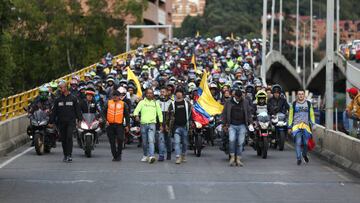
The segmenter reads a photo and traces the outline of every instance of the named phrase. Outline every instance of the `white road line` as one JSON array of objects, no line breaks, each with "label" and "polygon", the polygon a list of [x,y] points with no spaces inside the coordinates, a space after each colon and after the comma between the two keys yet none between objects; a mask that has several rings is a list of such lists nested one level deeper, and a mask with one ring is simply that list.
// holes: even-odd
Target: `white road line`
[{"label": "white road line", "polygon": [[14,156],[6,161],[4,163],[0,164],[0,169],[4,168],[4,167],[12,162],[18,158],[22,156],[28,152],[34,149],[34,147],[31,147],[29,148],[24,151],[20,153],[15,156]]},{"label": "white road line", "polygon": [[172,185],[168,185],[167,187],[167,191],[169,195],[169,199],[174,200],[176,199],[175,196],[174,190]]}]

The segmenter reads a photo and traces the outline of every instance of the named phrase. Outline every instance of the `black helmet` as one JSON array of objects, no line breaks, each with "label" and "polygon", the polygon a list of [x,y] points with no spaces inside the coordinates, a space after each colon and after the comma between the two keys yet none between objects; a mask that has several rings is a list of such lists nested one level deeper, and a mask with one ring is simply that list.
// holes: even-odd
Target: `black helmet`
[{"label": "black helmet", "polygon": [[272,86],[272,93],[273,93],[277,92],[281,94],[282,92],[282,87],[280,85],[276,84]]}]

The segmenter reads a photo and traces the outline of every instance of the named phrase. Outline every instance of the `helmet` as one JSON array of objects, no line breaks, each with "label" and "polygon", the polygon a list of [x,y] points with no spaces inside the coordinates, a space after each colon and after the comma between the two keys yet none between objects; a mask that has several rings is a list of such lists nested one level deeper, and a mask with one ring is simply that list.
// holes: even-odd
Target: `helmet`
[{"label": "helmet", "polygon": [[281,93],[282,91],[282,87],[280,85],[276,84],[274,85],[273,86],[271,92],[274,93],[276,92]]},{"label": "helmet", "polygon": [[84,76],[85,77],[93,78],[92,77],[90,73],[85,73]]},{"label": "helmet", "polygon": [[267,101],[267,95],[265,91],[264,90],[260,90],[260,92],[259,90],[255,96],[256,100],[256,103],[258,103],[259,98],[265,98]]},{"label": "helmet", "polygon": [[217,83],[212,82],[211,84],[210,82],[209,88],[211,89],[212,88],[216,88],[217,90],[218,86],[215,84]]},{"label": "helmet", "polygon": [[220,78],[220,74],[219,73],[215,73],[214,75],[213,73],[213,79],[219,79]]},{"label": "helmet", "polygon": [[49,83],[50,87],[54,90],[56,90],[58,88],[58,84],[55,82],[53,81]]},{"label": "helmet", "polygon": [[245,91],[248,93],[254,93],[255,89],[254,85],[250,84],[248,84],[247,86],[246,84]]},{"label": "helmet", "polygon": [[47,99],[49,95],[49,91],[47,87],[43,86],[42,85],[39,89],[39,93],[40,97],[41,100],[45,100]]},{"label": "helmet", "polygon": [[73,78],[70,82],[70,85],[78,85],[78,80],[74,79]]},{"label": "helmet", "polygon": [[109,75],[106,80],[106,82],[110,82],[110,81],[114,82],[114,80],[113,76]]},{"label": "helmet", "polygon": [[243,85],[242,81],[238,80],[237,80],[233,82],[233,86],[238,86],[239,88]]},{"label": "helmet", "polygon": [[126,88],[122,87],[120,87],[116,90],[120,92],[120,94],[126,94],[127,92]]},{"label": "helmet", "polygon": [[142,68],[143,71],[148,70],[150,68],[146,65],[145,64]]},{"label": "helmet", "polygon": [[195,83],[191,82],[188,84],[188,91],[191,92],[192,92],[197,89],[197,87]]}]

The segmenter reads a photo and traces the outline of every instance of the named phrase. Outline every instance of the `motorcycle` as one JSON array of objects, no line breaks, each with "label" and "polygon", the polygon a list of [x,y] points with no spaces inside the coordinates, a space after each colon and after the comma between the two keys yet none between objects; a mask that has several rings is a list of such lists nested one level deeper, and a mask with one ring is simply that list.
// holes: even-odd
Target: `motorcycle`
[{"label": "motorcycle", "polygon": [[267,158],[267,154],[269,143],[269,135],[270,129],[269,131],[270,124],[270,120],[269,116],[267,112],[261,112],[255,117],[257,117],[257,121],[255,123],[256,128],[255,139],[255,144],[254,146],[258,156],[262,156],[263,160]]},{"label": "motorcycle", "polygon": [[96,119],[96,114],[90,113],[85,113],[84,112],[82,121],[80,122],[80,126],[78,129],[78,139],[87,157],[91,157],[92,153],[92,149],[93,151],[96,143],[97,137],[101,132],[101,129],[99,125],[100,124],[99,120]]},{"label": "motorcycle", "polygon": [[201,126],[203,125],[196,121],[193,123],[195,124],[193,128],[192,139],[190,143],[191,143],[191,147],[194,151],[194,154],[198,157],[202,156],[201,155],[202,150],[204,146],[203,147],[203,142],[206,130],[204,126]]},{"label": "motorcycle", "polygon": [[283,151],[286,137],[287,129],[287,119],[285,114],[281,113],[277,113],[272,119],[272,123],[275,129],[272,138],[273,138],[271,142],[276,150],[277,146],[278,146],[280,151]]},{"label": "motorcycle", "polygon": [[41,155],[45,153],[50,153],[51,149],[52,148],[56,138],[56,133],[55,129],[51,128],[48,127],[49,119],[47,112],[41,109],[36,110],[36,111],[29,115],[30,121],[30,126],[27,131],[28,136],[34,141],[35,150],[38,155]]}]

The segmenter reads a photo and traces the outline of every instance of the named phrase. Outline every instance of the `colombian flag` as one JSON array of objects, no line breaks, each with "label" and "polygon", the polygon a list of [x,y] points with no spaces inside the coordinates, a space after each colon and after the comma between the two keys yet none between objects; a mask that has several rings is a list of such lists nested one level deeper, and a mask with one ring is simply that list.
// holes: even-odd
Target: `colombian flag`
[{"label": "colombian flag", "polygon": [[137,91],[136,95],[141,98],[142,96],[142,91],[140,83],[137,77],[136,76],[130,68],[129,66],[127,69],[127,79],[128,81],[133,80],[135,82]]},{"label": "colombian flag", "polygon": [[203,125],[207,125],[208,124],[211,117],[212,116],[216,115],[221,114],[223,110],[223,106],[215,100],[211,94],[210,90],[208,86],[207,77],[207,72],[204,72],[198,91],[199,98],[194,105],[192,111],[193,119]]}]

